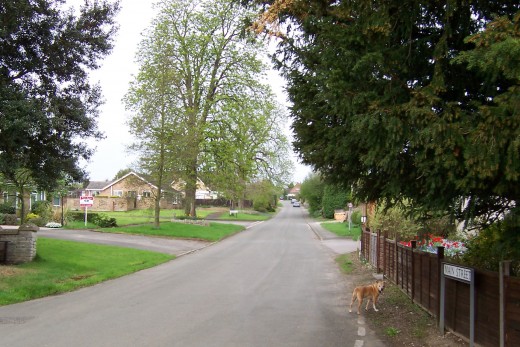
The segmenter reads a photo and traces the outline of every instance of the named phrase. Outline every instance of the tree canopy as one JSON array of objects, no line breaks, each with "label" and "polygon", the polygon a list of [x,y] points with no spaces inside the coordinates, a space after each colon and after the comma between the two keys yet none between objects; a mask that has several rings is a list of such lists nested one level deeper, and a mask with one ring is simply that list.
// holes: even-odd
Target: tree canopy
[{"label": "tree canopy", "polygon": [[77,14],[71,9],[64,9],[64,0],[11,0],[0,3],[0,172],[7,180],[15,181],[20,170],[28,172],[39,188],[51,190],[65,173],[77,181],[85,175],[78,160],[90,158],[92,151],[84,141],[89,138],[101,138],[96,121],[101,98],[99,87],[89,84],[88,71],[99,67],[99,60],[110,52],[112,47],[112,37],[115,31],[114,17],[118,10],[118,2],[110,3],[103,1],[86,1]]},{"label": "tree canopy", "polygon": [[258,31],[267,31],[281,39],[273,61],[287,79],[295,137],[294,145],[303,163],[312,166],[330,182],[352,187],[356,197],[362,201],[385,200],[389,204],[405,200],[412,202],[412,208],[451,211],[459,218],[489,222],[516,203],[520,197],[520,105],[519,100],[520,14],[518,1],[456,1],[393,0],[382,2],[354,1],[309,1],[277,0],[273,1],[244,1],[264,5],[260,18],[255,25]]},{"label": "tree canopy", "polygon": [[133,111],[129,124],[136,139],[133,148],[141,154],[140,164],[145,171],[159,179],[180,181],[185,182],[186,200],[186,214],[195,215],[195,195],[197,179],[201,178],[214,189],[223,192],[243,192],[248,182],[261,172],[270,177],[283,177],[284,162],[289,145],[280,129],[283,117],[265,80],[266,65],[260,59],[261,45],[251,33],[246,31],[244,23],[251,13],[229,0],[205,1],[164,0],[158,3],[159,12],[151,27],[145,34],[138,53],[139,73],[133,81],[125,100],[129,109]]}]

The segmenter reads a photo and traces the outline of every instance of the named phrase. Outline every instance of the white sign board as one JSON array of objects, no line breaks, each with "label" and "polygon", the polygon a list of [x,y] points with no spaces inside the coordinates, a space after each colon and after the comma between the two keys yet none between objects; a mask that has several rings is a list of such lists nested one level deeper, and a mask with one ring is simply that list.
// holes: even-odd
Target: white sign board
[{"label": "white sign board", "polygon": [[81,196],[80,199],[80,206],[83,207],[89,207],[93,206],[94,201],[94,197],[90,196]]},{"label": "white sign board", "polygon": [[443,270],[444,275],[462,281],[467,282],[471,282],[472,280],[472,273],[471,269],[444,263]]}]

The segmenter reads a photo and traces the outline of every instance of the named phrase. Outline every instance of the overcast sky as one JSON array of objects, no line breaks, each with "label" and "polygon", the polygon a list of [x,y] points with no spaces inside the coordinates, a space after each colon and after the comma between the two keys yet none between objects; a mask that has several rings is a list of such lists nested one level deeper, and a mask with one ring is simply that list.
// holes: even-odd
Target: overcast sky
[{"label": "overcast sky", "polygon": [[[152,1],[134,0],[121,0],[121,9],[117,17],[119,28],[115,41],[115,46],[111,54],[103,60],[101,69],[91,72],[92,82],[99,82],[102,88],[105,104],[101,106],[98,122],[100,130],[104,132],[106,138],[94,144],[96,148],[95,154],[85,166],[90,175],[90,181],[112,180],[117,172],[130,166],[136,158],[125,150],[132,140],[126,125],[129,115],[122,101],[133,75],[137,75],[138,67],[134,62],[138,44],[141,40],[143,31],[149,26],[154,15],[154,11],[152,7]],[[285,99],[283,95],[283,80],[274,73],[270,78],[273,90],[278,96],[279,102],[283,104]],[[310,171],[307,167],[300,165],[294,157],[296,169],[293,176],[293,182],[302,182]],[[67,0],[67,4],[77,7],[84,0]]]}]

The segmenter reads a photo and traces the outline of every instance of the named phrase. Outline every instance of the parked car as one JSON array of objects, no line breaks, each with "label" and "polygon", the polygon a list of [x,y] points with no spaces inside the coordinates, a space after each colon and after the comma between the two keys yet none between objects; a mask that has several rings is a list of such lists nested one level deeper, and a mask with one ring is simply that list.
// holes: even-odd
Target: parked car
[{"label": "parked car", "polygon": [[293,207],[300,207],[300,202],[298,201],[296,201],[293,203]]}]

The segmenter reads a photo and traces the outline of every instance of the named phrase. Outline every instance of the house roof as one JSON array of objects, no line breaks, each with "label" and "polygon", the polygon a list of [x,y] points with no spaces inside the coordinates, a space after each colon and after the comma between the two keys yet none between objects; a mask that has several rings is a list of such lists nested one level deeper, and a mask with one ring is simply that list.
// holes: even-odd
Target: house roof
[{"label": "house roof", "polygon": [[111,186],[113,181],[90,181],[88,185],[85,189],[88,190],[103,190],[110,186]]},{"label": "house roof", "polygon": [[134,172],[130,172],[118,179],[110,181],[91,181],[85,189],[86,190],[97,190],[101,191],[106,189],[123,180],[132,175],[136,177],[147,184],[151,186],[152,188],[157,189],[157,186],[156,186],[140,176]]},{"label": "house roof", "polygon": [[[85,189],[91,191],[102,191],[109,188],[119,182],[125,179],[130,176],[134,176],[152,188],[157,190],[157,185],[153,183],[151,179],[144,175],[140,175],[132,171],[118,179],[109,181],[110,180],[102,181],[91,181]],[[162,185],[162,190],[166,192],[167,191],[174,192],[179,190],[166,183]]]}]

